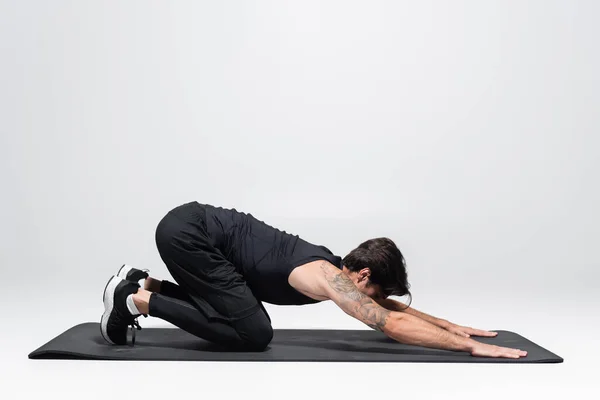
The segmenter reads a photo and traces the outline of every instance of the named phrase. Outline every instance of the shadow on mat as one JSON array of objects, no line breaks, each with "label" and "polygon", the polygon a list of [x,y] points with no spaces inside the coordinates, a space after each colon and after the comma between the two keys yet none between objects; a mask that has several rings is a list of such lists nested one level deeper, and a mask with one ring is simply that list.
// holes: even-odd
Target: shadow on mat
[{"label": "shadow on mat", "polygon": [[[390,342],[385,341],[385,343],[389,343],[390,347],[379,347],[369,346],[369,342],[362,341],[361,343],[354,344],[346,342],[332,341],[317,343],[313,341],[304,341],[300,340],[291,342],[285,343],[285,347],[315,348],[319,349],[357,353],[361,353],[376,354],[374,353],[405,355],[411,354],[416,355],[441,355],[439,354],[462,356],[466,355],[470,356],[469,352],[461,352],[437,349],[427,349],[420,347],[410,345],[402,344],[393,340]],[[375,340],[379,342],[383,342],[383,340]]]},{"label": "shadow on mat", "polygon": [[[342,340],[329,340],[325,341],[305,340],[292,340],[284,342],[272,342],[265,351],[266,352],[275,348],[287,348],[291,347],[319,349],[323,350],[375,354],[373,353],[407,355],[407,354],[420,355],[431,355],[450,354],[458,356],[471,355],[467,352],[461,352],[433,349],[425,349],[420,347],[398,343],[394,340],[389,338],[378,338],[367,341],[363,340],[357,343]],[[198,338],[191,338],[183,340],[174,340],[167,338],[163,341],[159,342],[155,341],[146,341],[142,338],[136,338],[136,342],[135,346],[129,346],[133,349],[142,350],[144,347],[181,349],[193,351],[225,353],[251,353],[255,351],[246,351],[227,347]],[[96,344],[110,346],[101,337],[95,340]]]},{"label": "shadow on mat", "polygon": [[97,337],[93,340],[96,345],[124,348],[128,347],[129,348],[138,350],[145,347],[158,348],[169,348],[195,351],[216,352],[242,352],[242,351],[225,347],[221,345],[206,341],[200,338],[191,338],[183,340],[174,340],[170,338],[165,338],[164,341],[150,341],[137,337],[134,347],[130,344],[117,346],[107,343],[102,337]]}]

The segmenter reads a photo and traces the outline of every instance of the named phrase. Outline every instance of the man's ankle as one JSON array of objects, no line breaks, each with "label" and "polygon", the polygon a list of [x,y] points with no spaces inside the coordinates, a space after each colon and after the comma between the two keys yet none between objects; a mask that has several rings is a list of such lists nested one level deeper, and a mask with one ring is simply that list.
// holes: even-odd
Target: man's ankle
[{"label": "man's ankle", "polygon": [[149,277],[145,279],[144,284],[144,290],[150,291],[151,292],[160,293],[160,292],[162,281],[151,277]]}]

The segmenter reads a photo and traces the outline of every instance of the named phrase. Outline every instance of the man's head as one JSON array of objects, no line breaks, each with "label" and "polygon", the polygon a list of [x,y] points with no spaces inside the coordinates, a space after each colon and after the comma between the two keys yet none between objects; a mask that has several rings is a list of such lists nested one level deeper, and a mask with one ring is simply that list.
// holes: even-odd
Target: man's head
[{"label": "man's head", "polygon": [[343,260],[344,270],[362,292],[366,295],[373,298],[385,298],[391,295],[403,296],[408,294],[412,298],[409,290],[410,286],[407,280],[406,262],[401,252],[391,239],[383,237],[368,240],[359,245],[356,249],[352,250]]}]

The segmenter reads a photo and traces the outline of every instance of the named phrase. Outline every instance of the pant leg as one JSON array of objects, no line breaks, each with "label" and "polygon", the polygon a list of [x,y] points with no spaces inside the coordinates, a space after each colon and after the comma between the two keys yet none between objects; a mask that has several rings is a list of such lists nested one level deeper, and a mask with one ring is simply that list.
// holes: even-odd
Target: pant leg
[{"label": "pant leg", "polygon": [[[158,316],[191,333],[203,338],[217,343],[254,350],[263,350],[272,339],[273,333],[269,317],[261,303],[255,298],[242,276],[231,262],[213,245],[210,237],[206,231],[203,209],[197,203],[182,206],[170,212],[162,219],[157,228],[156,235],[157,246],[161,257],[180,289],[188,295],[190,302],[157,294],[151,297],[153,315]],[[200,314],[192,312],[186,304],[194,307]],[[229,330],[225,326],[232,328],[237,333],[237,337]]]},{"label": "pant leg", "polygon": [[189,303],[193,301],[187,293],[179,286],[177,284],[167,280],[162,280],[160,287],[160,294],[165,296],[183,300]]},{"label": "pant leg", "polygon": [[231,347],[239,346],[242,342],[241,338],[237,331],[229,324],[218,321],[211,321],[200,311],[193,304],[181,299],[167,296],[161,293],[152,293],[149,302],[149,315],[165,320],[182,329],[192,334],[208,341]]},{"label": "pant leg", "polygon": [[267,346],[261,341],[246,340],[254,332],[261,332],[269,329],[270,320],[266,321],[266,315],[258,313],[254,316],[241,319],[234,325],[220,321],[210,320],[192,304],[180,299],[169,297],[159,293],[152,293],[149,302],[149,315],[162,319],[202,339],[224,346],[229,349],[234,349],[240,351],[262,351]]},{"label": "pant leg", "polygon": [[[160,294],[164,296],[173,298],[183,300],[188,303],[194,302],[190,297],[185,290],[175,283],[168,280],[162,280],[161,283]],[[271,322],[271,318],[261,301],[260,305],[263,311],[267,317],[270,323]]]}]

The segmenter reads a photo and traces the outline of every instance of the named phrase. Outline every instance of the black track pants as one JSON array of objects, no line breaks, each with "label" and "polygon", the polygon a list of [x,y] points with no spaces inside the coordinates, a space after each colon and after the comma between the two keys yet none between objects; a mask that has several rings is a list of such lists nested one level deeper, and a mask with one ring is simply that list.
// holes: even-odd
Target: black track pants
[{"label": "black track pants", "polygon": [[261,302],[256,299],[241,274],[232,263],[225,258],[219,249],[213,246],[210,234],[207,230],[204,207],[194,201],[178,207],[169,212],[159,223],[156,230],[156,243],[160,255],[177,284],[167,281],[163,281],[160,293],[152,293],[149,304],[149,315],[163,319],[184,330],[206,340],[239,350],[263,351],[272,340],[273,334],[270,318]]}]

